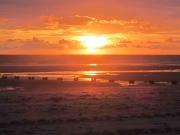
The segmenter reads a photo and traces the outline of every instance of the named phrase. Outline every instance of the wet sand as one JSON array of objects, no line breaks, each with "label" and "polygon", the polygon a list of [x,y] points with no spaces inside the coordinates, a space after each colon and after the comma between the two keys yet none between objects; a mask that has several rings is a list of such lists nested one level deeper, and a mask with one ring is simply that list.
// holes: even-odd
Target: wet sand
[{"label": "wet sand", "polygon": [[[174,81],[180,81],[180,72],[119,72],[118,74],[112,75],[96,75],[96,78],[108,80],[111,79],[116,80],[127,81],[131,80],[138,81],[150,81],[150,80],[162,82],[165,81],[163,82]],[[88,77],[88,78],[92,76],[88,75],[82,75],[82,77]]]},{"label": "wet sand", "polygon": [[34,80],[35,81],[19,80],[0,80],[0,134],[5,135],[57,135],[171,135],[179,135],[180,133],[180,89],[180,85],[171,85],[167,83],[160,83],[152,85],[145,83],[141,83],[129,86],[128,84],[104,83],[96,82],[98,83],[86,82],[66,82]]}]

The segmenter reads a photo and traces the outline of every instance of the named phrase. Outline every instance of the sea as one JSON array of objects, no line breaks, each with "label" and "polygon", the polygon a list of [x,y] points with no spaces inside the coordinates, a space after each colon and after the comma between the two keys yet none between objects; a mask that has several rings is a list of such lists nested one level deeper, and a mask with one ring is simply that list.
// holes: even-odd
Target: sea
[{"label": "sea", "polygon": [[66,78],[71,78],[75,76],[84,75],[88,75],[92,76],[99,75],[117,75],[123,72],[171,72],[180,72],[180,55],[0,55],[0,75],[2,76],[6,75],[7,76],[12,76],[16,75],[25,77],[28,76],[33,76],[38,77],[47,76],[53,78],[61,77],[62,76]]}]

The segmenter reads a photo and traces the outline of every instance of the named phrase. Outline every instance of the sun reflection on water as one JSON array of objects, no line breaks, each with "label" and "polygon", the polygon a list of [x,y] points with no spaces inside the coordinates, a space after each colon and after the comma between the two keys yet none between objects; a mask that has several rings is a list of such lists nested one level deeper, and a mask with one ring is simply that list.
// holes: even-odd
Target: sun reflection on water
[{"label": "sun reflection on water", "polygon": [[89,66],[94,67],[98,66],[96,65],[98,64],[89,64]]},{"label": "sun reflection on water", "polygon": [[86,74],[92,76],[96,76],[97,75],[97,71],[86,71],[85,75]]}]

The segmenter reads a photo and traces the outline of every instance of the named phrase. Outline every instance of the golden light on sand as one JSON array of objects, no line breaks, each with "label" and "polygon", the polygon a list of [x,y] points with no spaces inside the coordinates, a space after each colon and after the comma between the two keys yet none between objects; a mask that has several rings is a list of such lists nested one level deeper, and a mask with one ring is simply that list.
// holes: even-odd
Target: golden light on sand
[{"label": "golden light on sand", "polygon": [[109,41],[107,38],[108,37],[102,36],[80,36],[79,40],[82,44],[82,45],[86,47],[89,53],[94,53],[97,51],[95,50],[104,46],[108,45]]}]

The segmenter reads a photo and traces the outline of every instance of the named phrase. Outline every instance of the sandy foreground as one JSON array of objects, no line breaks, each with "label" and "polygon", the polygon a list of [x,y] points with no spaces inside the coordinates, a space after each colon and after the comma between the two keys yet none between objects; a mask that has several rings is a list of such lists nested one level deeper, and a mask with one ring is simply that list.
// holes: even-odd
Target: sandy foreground
[{"label": "sandy foreground", "polygon": [[0,135],[180,135],[180,85],[171,85],[166,83],[150,85],[151,84],[141,83],[131,86],[127,84],[94,83],[88,82],[63,82],[59,83],[51,81],[14,81],[0,80]]}]

